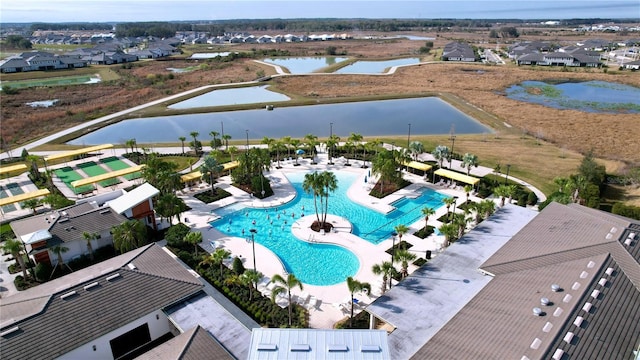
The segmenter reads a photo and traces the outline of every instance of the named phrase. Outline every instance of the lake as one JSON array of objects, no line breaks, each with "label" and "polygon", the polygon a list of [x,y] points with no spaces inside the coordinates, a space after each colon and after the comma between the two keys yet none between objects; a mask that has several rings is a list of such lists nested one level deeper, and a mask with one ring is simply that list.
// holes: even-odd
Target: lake
[{"label": "lake", "polygon": [[202,107],[258,103],[288,101],[290,98],[282,94],[267,90],[268,86],[255,86],[249,87],[226,89],[218,89],[171,105],[167,108],[174,109],[186,109]]},{"label": "lake", "polygon": [[283,67],[288,69],[291,74],[301,74],[312,73],[328,66],[347,60],[347,57],[294,57],[290,58],[271,58],[263,59],[264,62]]},{"label": "lake", "polygon": [[616,83],[600,81],[574,82],[553,84],[537,81],[526,81],[521,84],[509,87],[506,92],[508,98],[533,103],[541,104],[550,107],[561,109],[569,109],[600,113],[640,113],[640,88]]},{"label": "lake", "polygon": [[357,61],[351,64],[341,68],[333,73],[346,74],[379,73],[383,73],[386,69],[395,66],[405,65],[416,64],[420,62],[420,58],[402,58],[404,59],[399,59],[383,61]]},{"label": "lake", "polygon": [[333,133],[345,139],[353,132],[364,136],[407,135],[409,122],[412,134],[448,134],[453,126],[457,134],[479,134],[492,132],[491,130],[437,97],[416,98],[318,105],[275,108],[272,112],[262,109],[198,114],[194,114],[131,119],[107,126],[68,142],[68,144],[85,145],[111,143],[122,143],[128,139],[135,138],[138,143],[167,142],[177,142],[180,136],[189,137],[189,132],[198,131],[201,139],[208,139],[211,131],[221,131],[223,123],[225,134],[231,135],[233,139],[245,139],[248,133],[249,139],[278,138],[285,136],[301,138],[310,133],[322,138],[328,138],[332,122]]}]

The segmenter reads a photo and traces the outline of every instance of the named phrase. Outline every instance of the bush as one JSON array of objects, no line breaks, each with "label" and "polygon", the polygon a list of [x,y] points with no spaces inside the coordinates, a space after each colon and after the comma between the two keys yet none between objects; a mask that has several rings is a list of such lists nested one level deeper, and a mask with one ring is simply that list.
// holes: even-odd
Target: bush
[{"label": "bush", "polygon": [[527,200],[527,205],[531,205],[531,206],[535,205],[538,201],[538,199],[537,195],[533,192],[529,192]]},{"label": "bush", "polygon": [[245,268],[240,258],[236,256],[237,257],[234,257],[232,265],[233,272],[238,275],[240,275],[244,273],[245,272]]},{"label": "bush", "polygon": [[165,235],[165,239],[168,245],[174,247],[182,248],[185,244],[184,243],[184,238],[190,231],[189,227],[184,224],[180,223],[170,227],[167,231]]},{"label": "bush", "polygon": [[44,281],[48,280],[51,275],[53,269],[50,264],[42,263],[38,263],[34,270],[36,279],[40,281]]},{"label": "bush", "polygon": [[612,213],[633,219],[640,220],[640,207],[631,205],[626,205],[622,203],[618,202],[613,205],[612,209]]}]

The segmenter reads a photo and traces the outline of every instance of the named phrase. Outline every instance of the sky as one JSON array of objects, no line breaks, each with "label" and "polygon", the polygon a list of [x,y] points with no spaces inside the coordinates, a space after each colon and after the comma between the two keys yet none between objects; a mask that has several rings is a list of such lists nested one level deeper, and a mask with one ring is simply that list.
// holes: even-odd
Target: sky
[{"label": "sky", "polygon": [[214,0],[48,0],[1,0],[0,5],[0,23],[27,22],[113,22],[146,21],[207,20],[297,18],[412,18],[529,19],[559,20],[573,18],[633,18],[640,19],[640,0],[570,0],[548,1],[488,0],[422,0],[406,1],[372,0],[327,0],[323,1],[311,0],[283,1]]}]

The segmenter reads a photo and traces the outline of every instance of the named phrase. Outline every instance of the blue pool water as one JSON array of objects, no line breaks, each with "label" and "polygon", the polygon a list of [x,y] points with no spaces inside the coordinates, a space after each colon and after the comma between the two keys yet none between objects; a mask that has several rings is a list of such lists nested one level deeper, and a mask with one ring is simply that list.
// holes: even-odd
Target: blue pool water
[{"label": "blue pool water", "polygon": [[[313,196],[305,193],[302,187],[305,173],[286,174],[297,193],[294,200],[282,206],[264,209],[247,208],[237,204],[214,210],[221,218],[210,224],[226,235],[246,238],[250,236],[249,229],[256,228],[255,241],[273,251],[280,259],[288,272],[292,273],[304,283],[314,285],[333,285],[344,281],[348,276],[352,276],[358,271],[359,261],[353,253],[340,246],[325,244],[309,243],[295,238],[291,232],[291,224],[302,216],[315,216]],[[342,172],[336,174],[338,181],[338,190],[330,197],[328,213],[346,218],[352,223],[354,234],[372,243],[376,244],[388,238],[396,225],[401,224],[408,225],[422,218],[421,209],[425,207],[439,208],[446,196],[426,188],[420,197],[413,199],[403,199],[393,204],[397,209],[386,215],[377,212],[349,201],[346,191],[357,178],[356,174]]]}]

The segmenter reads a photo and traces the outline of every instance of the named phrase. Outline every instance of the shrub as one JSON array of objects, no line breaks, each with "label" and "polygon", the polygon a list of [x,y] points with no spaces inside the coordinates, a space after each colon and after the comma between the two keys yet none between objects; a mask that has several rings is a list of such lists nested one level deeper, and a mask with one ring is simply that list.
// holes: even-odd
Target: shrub
[{"label": "shrub", "polygon": [[181,248],[184,244],[184,238],[190,231],[189,227],[184,224],[180,223],[172,226],[168,229],[165,235],[165,239],[169,246],[177,247]]},{"label": "shrub", "polygon": [[245,272],[245,268],[243,264],[241,259],[238,257],[234,257],[232,265],[233,272],[238,275],[240,275],[244,273]]},{"label": "shrub", "polygon": [[537,195],[533,192],[529,192],[527,200],[527,204],[532,206],[535,205],[538,201],[538,199]]},{"label": "shrub", "polygon": [[38,263],[34,270],[36,279],[40,281],[44,281],[48,280],[52,272],[53,268],[49,264],[43,263]]}]

